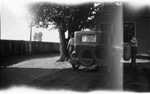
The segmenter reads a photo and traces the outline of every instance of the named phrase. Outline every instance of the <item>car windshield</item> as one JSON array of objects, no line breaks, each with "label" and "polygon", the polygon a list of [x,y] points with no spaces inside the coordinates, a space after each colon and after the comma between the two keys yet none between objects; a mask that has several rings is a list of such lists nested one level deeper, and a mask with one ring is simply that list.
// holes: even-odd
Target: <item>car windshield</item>
[{"label": "car windshield", "polygon": [[82,35],[81,41],[84,42],[96,42],[96,35]]}]

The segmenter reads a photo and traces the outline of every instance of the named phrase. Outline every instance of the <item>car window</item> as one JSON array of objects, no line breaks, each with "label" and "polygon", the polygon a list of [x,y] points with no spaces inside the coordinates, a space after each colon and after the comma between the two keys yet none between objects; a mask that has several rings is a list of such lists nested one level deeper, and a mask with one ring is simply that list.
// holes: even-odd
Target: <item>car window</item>
[{"label": "car window", "polygon": [[96,35],[82,35],[81,40],[81,42],[96,42]]}]

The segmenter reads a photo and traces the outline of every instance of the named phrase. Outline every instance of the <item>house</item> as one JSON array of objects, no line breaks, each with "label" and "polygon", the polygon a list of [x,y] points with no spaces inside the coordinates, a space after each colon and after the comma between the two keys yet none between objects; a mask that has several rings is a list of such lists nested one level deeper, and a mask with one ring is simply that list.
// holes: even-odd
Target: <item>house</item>
[{"label": "house", "polygon": [[146,54],[150,56],[150,7],[148,6],[144,6],[141,8],[131,7],[130,4],[123,3],[122,6],[120,3],[120,5],[113,3],[107,5],[96,14],[96,30],[98,31],[102,31],[109,32],[108,35],[108,41],[110,41],[115,45],[121,45],[119,44],[123,42],[125,43],[129,43],[131,39],[132,36],[134,36],[137,38],[138,42],[138,54]]}]

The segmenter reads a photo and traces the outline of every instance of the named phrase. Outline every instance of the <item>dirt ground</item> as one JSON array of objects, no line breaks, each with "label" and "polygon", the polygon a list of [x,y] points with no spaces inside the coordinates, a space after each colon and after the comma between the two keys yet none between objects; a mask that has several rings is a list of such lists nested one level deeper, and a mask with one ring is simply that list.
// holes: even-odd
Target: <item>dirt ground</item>
[{"label": "dirt ground", "polygon": [[141,60],[137,60],[136,69],[133,70],[130,65],[130,61],[128,62],[123,62],[124,67],[123,68],[123,78],[119,75],[113,72],[108,73],[105,67],[101,67],[100,70],[90,69],[82,67],[77,71],[74,71],[71,67],[71,65],[67,62],[57,62],[55,61],[59,58],[58,54],[51,55],[49,54],[46,54],[42,55],[26,55],[14,56],[2,58],[1,62],[0,75],[0,89],[3,90],[8,89],[11,87],[16,86],[20,87],[21,86],[34,87],[38,89],[55,90],[60,89],[58,90],[66,89],[64,90],[84,91],[105,90],[122,90],[122,87],[124,91],[139,92],[150,92],[150,61],[139,59]]},{"label": "dirt ground", "polygon": [[19,87],[21,86],[34,87],[38,89],[44,89],[53,90],[58,89],[80,91],[84,91],[103,90],[121,90],[122,88],[122,77],[114,72],[110,72],[110,73],[107,72],[105,67],[101,67],[100,70],[93,69],[91,68],[87,68],[81,67],[78,71],[74,71],[71,67],[71,65],[67,62],[56,62],[57,59],[58,61],[59,56],[57,55],[26,55],[22,56],[13,56],[8,58],[4,58],[2,62],[3,66],[1,66],[0,73],[0,89],[8,89],[13,86],[17,86]]},{"label": "dirt ground", "polygon": [[125,91],[140,92],[150,92],[150,60],[136,60],[139,61],[136,65],[136,69],[132,69],[131,66],[131,64],[129,63],[124,63],[123,82],[123,90]]}]

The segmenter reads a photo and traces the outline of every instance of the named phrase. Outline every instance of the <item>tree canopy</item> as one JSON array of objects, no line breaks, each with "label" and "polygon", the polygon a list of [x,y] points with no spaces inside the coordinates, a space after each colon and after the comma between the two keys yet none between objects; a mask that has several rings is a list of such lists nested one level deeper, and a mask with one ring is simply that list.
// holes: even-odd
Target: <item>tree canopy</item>
[{"label": "tree canopy", "polygon": [[33,24],[34,25],[36,25],[38,27],[42,27],[46,28],[51,24],[56,28],[63,30],[61,31],[66,31],[73,32],[77,30],[80,30],[86,28],[92,28],[94,25],[94,20],[96,12],[99,8],[99,6],[96,6],[95,3],[88,3],[77,5],[73,5],[59,4],[43,2],[40,2],[32,4],[29,7],[30,12]]},{"label": "tree canopy", "polygon": [[38,32],[40,33],[34,33],[33,39],[35,40],[33,41],[42,41],[43,34],[41,33],[43,32]]}]

